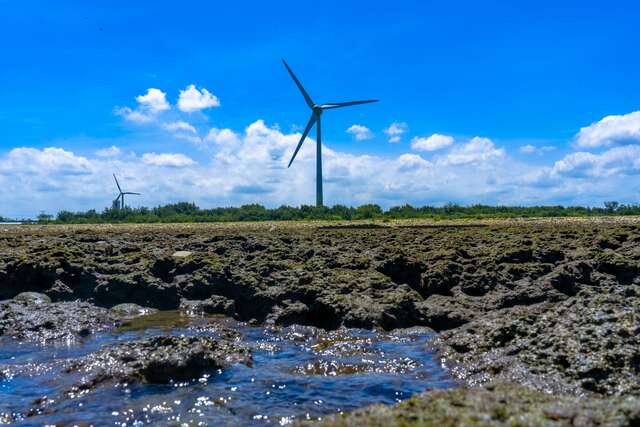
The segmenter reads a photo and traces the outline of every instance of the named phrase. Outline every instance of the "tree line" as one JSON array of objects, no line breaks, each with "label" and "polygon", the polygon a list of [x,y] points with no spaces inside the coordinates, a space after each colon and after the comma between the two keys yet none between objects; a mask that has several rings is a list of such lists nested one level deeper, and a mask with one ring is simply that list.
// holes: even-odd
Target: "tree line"
[{"label": "tree line", "polygon": [[120,209],[108,207],[101,212],[94,210],[83,212],[60,211],[55,217],[41,212],[36,221],[25,222],[70,224],[125,223],[170,223],[254,221],[325,220],[353,220],[376,219],[381,220],[404,219],[466,219],[546,217],[575,217],[613,215],[640,215],[640,205],[627,205],[612,201],[605,203],[603,207],[560,206],[494,206],[477,204],[468,206],[451,203],[439,207],[431,206],[415,207],[407,204],[390,208],[386,210],[375,204],[368,204],[356,207],[337,205],[331,207],[303,205],[298,208],[284,205],[276,208],[267,208],[258,204],[250,204],[237,207],[223,207],[204,209],[193,203],[184,202],[149,208],[145,207]]}]

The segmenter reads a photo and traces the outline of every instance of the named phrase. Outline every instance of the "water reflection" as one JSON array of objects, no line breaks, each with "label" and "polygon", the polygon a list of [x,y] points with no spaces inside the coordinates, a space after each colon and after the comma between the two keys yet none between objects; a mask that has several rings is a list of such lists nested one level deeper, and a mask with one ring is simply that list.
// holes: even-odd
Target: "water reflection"
[{"label": "water reflection", "polygon": [[[424,350],[424,345],[431,335],[418,330],[399,333],[377,333],[372,331],[349,329],[328,332],[309,327],[296,326],[279,329],[252,327],[226,319],[186,318],[178,313],[162,313],[132,321],[118,331],[100,334],[66,346],[42,346],[3,340],[0,346],[0,362],[4,373],[0,385],[0,422],[18,421],[33,425],[81,423],[130,425],[186,423],[196,425],[285,425],[297,419],[316,419],[324,415],[353,409],[375,403],[394,403],[426,389],[451,387],[455,385],[433,356]],[[225,338],[229,339],[228,327],[235,331],[232,338],[250,347],[253,353],[253,367],[235,365],[225,370],[214,371],[194,380],[163,385],[145,384],[105,385],[71,399],[63,398],[62,392],[77,380],[79,374],[62,374],[64,363],[115,343],[165,334],[182,335],[215,335],[226,329]]]}]

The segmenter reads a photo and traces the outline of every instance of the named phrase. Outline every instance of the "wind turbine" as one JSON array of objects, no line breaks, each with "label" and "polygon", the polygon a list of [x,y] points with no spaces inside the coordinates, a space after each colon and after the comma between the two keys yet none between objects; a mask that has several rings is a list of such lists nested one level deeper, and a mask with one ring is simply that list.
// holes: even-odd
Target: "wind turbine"
[{"label": "wind turbine", "polygon": [[309,108],[312,110],[311,115],[298,144],[288,165],[290,167],[298,152],[314,124],[316,124],[317,137],[316,140],[316,206],[323,206],[322,166],[321,145],[321,116],[324,110],[332,109],[362,104],[377,102],[379,100],[363,100],[335,103],[315,104],[311,98],[284,59],[283,60],[284,65],[293,80],[303,96]]},{"label": "wind turbine", "polygon": [[120,199],[120,209],[124,209],[125,207],[125,201],[124,196],[127,195],[140,195],[140,193],[132,192],[123,192],[120,186],[115,174],[113,174],[114,179],[116,183],[119,193],[118,197],[114,200],[114,205],[118,206],[117,205],[118,200]]}]

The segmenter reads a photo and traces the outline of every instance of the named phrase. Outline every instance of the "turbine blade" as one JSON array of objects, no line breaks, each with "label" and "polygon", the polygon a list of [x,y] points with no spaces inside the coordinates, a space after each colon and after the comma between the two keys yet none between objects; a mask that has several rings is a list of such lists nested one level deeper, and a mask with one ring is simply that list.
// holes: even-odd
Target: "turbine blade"
[{"label": "turbine blade", "polygon": [[113,176],[116,183],[118,189],[122,194],[122,191],[117,179],[114,173]]},{"label": "turbine blade", "polygon": [[305,100],[307,104],[311,109],[313,107],[314,103],[311,98],[302,85],[293,72],[284,59],[282,61],[287,70],[292,78],[305,99]]},{"label": "turbine blade", "polygon": [[133,192],[125,192],[122,194],[131,195],[141,195],[141,193]]},{"label": "turbine blade", "polygon": [[300,149],[310,130],[313,125],[316,121],[317,120],[316,116],[312,114],[308,122],[304,131],[298,144],[288,165],[288,167],[290,167],[297,154]]},{"label": "turbine blade", "polygon": [[355,105],[371,103],[377,102],[380,100],[375,99],[373,100],[363,100],[346,102],[336,103],[328,103],[320,105],[321,110],[322,109],[331,109],[345,107]]}]

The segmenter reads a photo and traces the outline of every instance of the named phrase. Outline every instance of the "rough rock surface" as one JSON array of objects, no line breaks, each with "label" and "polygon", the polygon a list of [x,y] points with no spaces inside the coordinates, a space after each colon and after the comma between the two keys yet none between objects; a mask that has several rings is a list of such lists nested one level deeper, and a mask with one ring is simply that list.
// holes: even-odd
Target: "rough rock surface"
[{"label": "rough rock surface", "polygon": [[599,289],[585,287],[573,297],[556,304],[544,303],[495,311],[456,329],[444,332],[433,343],[433,348],[437,349],[456,375],[472,384],[478,384],[497,378],[525,384],[542,391],[577,394],[592,393],[611,395],[640,394],[640,296],[627,295],[624,288]]},{"label": "rough rock surface", "polygon": [[465,388],[446,391],[433,391],[419,395],[394,406],[377,405],[345,415],[332,416],[316,424],[326,427],[366,426],[375,427],[409,427],[414,426],[437,427],[477,426],[551,426],[555,427],[568,426],[640,426],[640,397],[635,396],[623,397],[582,399],[570,396],[559,397],[532,390],[521,386],[505,384],[493,384],[486,388]]},{"label": "rough rock surface", "polygon": [[[458,223],[454,226],[430,226],[408,223],[395,226],[325,228],[307,225],[283,225],[273,229],[268,225],[187,225],[16,227],[0,236],[0,298],[11,298],[24,291],[42,292],[55,301],[83,299],[108,308],[126,302],[159,309],[178,309],[181,300],[204,300],[216,295],[234,302],[236,317],[242,320],[270,321],[281,324],[300,323],[331,329],[341,326],[389,329],[422,325],[440,331],[456,328],[484,314],[504,308],[547,302],[556,303],[573,297],[582,285],[626,287],[631,294],[638,293],[640,262],[640,229],[635,222],[554,221],[475,224]],[[188,257],[173,257],[176,252],[191,252]]]},{"label": "rough rock surface", "polygon": [[[502,396],[519,412],[527,413],[546,403],[541,392],[549,391],[560,400],[583,396],[579,403],[590,411],[599,411],[604,401],[621,411],[626,397],[640,395],[639,329],[640,325],[640,220],[623,218],[618,220],[582,220],[490,221],[474,224],[461,222],[447,225],[404,222],[392,225],[323,227],[307,223],[271,225],[267,224],[38,227],[15,227],[0,237],[0,298],[11,298],[22,292],[43,292],[55,302],[51,306],[78,298],[107,308],[126,302],[161,309],[182,309],[210,313],[228,313],[241,320],[279,325],[302,324],[333,330],[342,326],[388,329],[425,326],[443,333],[433,344],[453,373],[473,386],[498,380],[529,387],[521,391],[536,396],[530,408],[519,407],[517,393]],[[473,390],[490,405],[494,389]],[[0,330],[7,334],[7,313],[1,309]],[[10,302],[9,317],[27,303]],[[180,251],[191,252],[187,257],[174,257]]]},{"label": "rough rock surface", "polygon": [[128,319],[151,314],[158,312],[158,309],[143,307],[134,303],[123,303],[115,306],[110,309],[111,314],[116,317],[123,319]]},{"label": "rough rock surface", "polygon": [[185,381],[199,378],[204,374],[237,363],[252,364],[250,351],[233,342],[209,337],[192,337],[158,336],[148,339],[123,343],[104,349],[78,360],[73,361],[66,369],[67,373],[79,372],[83,373],[82,380],[68,393],[75,394],[92,389],[104,383],[124,383],[139,382],[164,384],[173,381]]},{"label": "rough rock surface", "polygon": [[106,309],[97,307],[92,304],[78,301],[36,304],[22,300],[17,301],[8,300],[0,302],[0,336],[7,336],[20,340],[44,342],[48,341],[71,340],[81,338],[96,332],[112,328],[117,321]]}]

